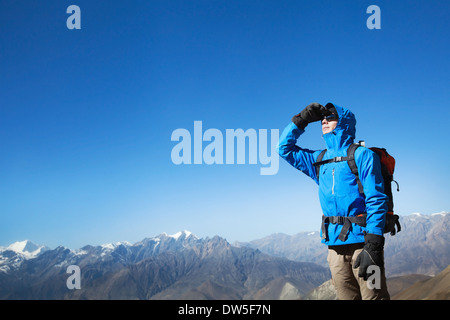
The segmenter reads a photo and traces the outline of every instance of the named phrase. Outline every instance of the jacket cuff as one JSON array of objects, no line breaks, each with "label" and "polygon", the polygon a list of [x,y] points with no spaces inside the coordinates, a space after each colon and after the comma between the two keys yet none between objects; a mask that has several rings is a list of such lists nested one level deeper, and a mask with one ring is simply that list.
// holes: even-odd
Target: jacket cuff
[{"label": "jacket cuff", "polygon": [[383,229],[378,228],[374,228],[372,229],[368,229],[366,230],[367,234],[372,234],[380,236],[383,236],[384,232],[383,234]]},{"label": "jacket cuff", "polygon": [[380,235],[372,234],[368,233],[364,235],[365,243],[365,244],[370,246],[375,249],[382,250],[384,246],[385,240],[384,236]]}]

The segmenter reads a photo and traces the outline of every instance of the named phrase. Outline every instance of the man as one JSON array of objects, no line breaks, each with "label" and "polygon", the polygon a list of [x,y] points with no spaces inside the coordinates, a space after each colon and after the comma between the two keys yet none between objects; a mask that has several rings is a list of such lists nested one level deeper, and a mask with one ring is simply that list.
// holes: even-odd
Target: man
[{"label": "man", "polygon": [[[328,260],[333,282],[339,300],[358,299],[389,299],[386,284],[383,255],[384,241],[383,234],[388,197],[383,193],[383,181],[380,164],[375,153],[368,148],[358,147],[355,152],[355,159],[364,193],[359,192],[356,176],[352,173],[347,161],[333,161],[321,165],[319,172],[314,165],[322,151],[314,151],[298,147],[295,143],[310,122],[322,121],[322,132],[327,148],[322,160],[335,159],[347,156],[347,149],[354,143],[356,120],[354,114],[346,109],[328,102],[325,107],[317,103],[312,103],[292,118],[292,122],[284,130],[280,138],[278,149],[280,156],[293,166],[315,180],[319,185],[319,198],[323,213],[323,218],[321,234],[323,243],[328,245]],[[368,214],[364,226],[355,222],[357,217],[364,213]],[[379,277],[374,283],[367,280],[378,272]]]}]

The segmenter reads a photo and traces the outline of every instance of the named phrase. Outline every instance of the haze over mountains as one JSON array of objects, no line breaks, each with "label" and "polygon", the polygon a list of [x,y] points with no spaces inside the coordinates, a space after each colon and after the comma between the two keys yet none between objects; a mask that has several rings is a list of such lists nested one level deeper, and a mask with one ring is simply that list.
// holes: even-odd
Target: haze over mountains
[{"label": "haze over mountains", "polygon": [[[123,242],[98,246],[88,245],[80,249],[72,250],[61,246],[54,249],[36,245],[29,241],[17,242],[7,247],[0,247],[0,299],[302,299],[333,299],[329,283],[330,275],[326,259],[326,246],[320,243],[319,232],[304,232],[294,235],[276,234],[246,243],[229,244],[226,240],[218,236],[201,240],[187,230],[173,235],[164,234],[144,239],[134,244]],[[394,277],[393,288],[396,294],[419,281],[433,281],[432,276],[439,274],[436,281],[422,285],[430,290],[430,297],[446,297],[448,273],[440,274],[450,263],[449,231],[450,227],[450,214],[444,212],[428,216],[417,214],[401,217],[402,231],[393,237],[386,235],[386,268],[388,277]],[[68,278],[67,267],[71,265],[78,265],[81,271],[81,289],[69,290],[66,284]],[[429,289],[440,279],[443,292]],[[420,297],[413,290],[402,297]]]},{"label": "haze over mountains", "polygon": [[[283,258],[273,257],[254,249],[233,247],[224,239],[217,236],[210,239],[199,239],[189,232],[182,232],[171,236],[164,234],[143,240],[135,244],[119,243],[100,246],[86,246],[77,250],[72,250],[62,247],[45,251],[34,258],[24,259],[20,263],[10,264],[9,260],[21,255],[21,252],[13,252],[10,247],[1,250],[3,270],[0,274],[0,299],[263,299],[298,298],[330,278],[328,269],[310,262],[296,262]],[[69,290],[65,284],[69,276],[66,272],[68,265],[78,265],[81,271],[81,290]]]}]

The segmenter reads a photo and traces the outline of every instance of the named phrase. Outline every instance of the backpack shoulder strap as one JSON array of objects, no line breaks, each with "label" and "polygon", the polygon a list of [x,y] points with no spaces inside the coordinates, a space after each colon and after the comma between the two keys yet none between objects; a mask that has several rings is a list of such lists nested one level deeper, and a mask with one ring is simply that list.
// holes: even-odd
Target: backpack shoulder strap
[{"label": "backpack shoulder strap", "polygon": [[364,194],[364,191],[363,186],[359,178],[358,167],[357,169],[355,158],[355,153],[356,149],[362,145],[361,143],[352,143],[347,150],[347,162],[350,168],[352,173],[355,175],[358,186],[358,189],[361,194]]},{"label": "backpack shoulder strap", "polygon": [[328,149],[324,149],[319,155],[316,161],[313,165],[314,167],[315,165],[316,173],[317,181],[319,178],[320,167],[323,163],[323,158],[327,150]]}]

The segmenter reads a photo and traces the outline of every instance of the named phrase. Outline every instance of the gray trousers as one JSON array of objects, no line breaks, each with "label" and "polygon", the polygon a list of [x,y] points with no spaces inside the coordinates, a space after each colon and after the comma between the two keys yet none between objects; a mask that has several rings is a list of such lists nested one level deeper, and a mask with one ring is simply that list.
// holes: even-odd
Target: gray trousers
[{"label": "gray trousers", "polygon": [[359,268],[353,270],[353,265],[356,259],[361,252],[364,244],[354,244],[334,246],[329,246],[327,259],[332,276],[332,282],[336,290],[338,299],[343,300],[387,300],[391,299],[387,290],[385,273],[384,270],[378,273],[379,277],[375,280],[375,272],[372,280],[371,277],[366,281],[358,275]]}]

